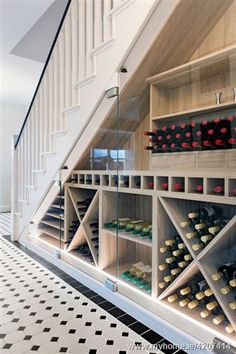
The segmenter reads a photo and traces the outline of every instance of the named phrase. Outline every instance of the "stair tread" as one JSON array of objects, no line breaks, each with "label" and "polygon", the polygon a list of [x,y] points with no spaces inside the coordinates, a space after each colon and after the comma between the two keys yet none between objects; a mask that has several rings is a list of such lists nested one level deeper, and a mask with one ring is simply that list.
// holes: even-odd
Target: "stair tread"
[{"label": "stair tread", "polygon": [[[47,215],[53,217],[57,219],[61,219],[60,218],[63,220],[64,220],[64,214],[62,214],[62,216],[60,212],[53,212],[47,211],[45,215]],[[61,217],[59,216],[61,215]]]},{"label": "stair tread", "polygon": [[54,208],[60,209],[64,210],[65,209],[64,205],[61,205],[61,206],[58,204],[52,204],[51,207]]},{"label": "stair tread", "polygon": [[64,223],[61,223],[61,228],[60,225],[60,221],[52,220],[41,220],[41,224],[42,223],[49,226],[53,228],[64,230]]}]

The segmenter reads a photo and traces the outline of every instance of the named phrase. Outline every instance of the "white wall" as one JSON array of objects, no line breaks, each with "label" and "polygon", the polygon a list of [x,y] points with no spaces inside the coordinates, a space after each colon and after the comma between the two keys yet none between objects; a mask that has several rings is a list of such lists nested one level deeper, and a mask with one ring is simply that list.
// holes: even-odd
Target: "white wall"
[{"label": "white wall", "polygon": [[24,119],[26,114],[27,107],[23,105],[15,104],[0,104],[0,211],[10,211],[11,197],[11,138],[13,134],[18,134],[21,128]]}]

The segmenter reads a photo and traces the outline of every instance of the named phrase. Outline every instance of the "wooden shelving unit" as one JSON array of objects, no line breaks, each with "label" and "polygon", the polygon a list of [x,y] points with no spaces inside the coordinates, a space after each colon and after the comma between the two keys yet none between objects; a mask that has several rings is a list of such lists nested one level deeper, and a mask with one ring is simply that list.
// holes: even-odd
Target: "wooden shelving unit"
[{"label": "wooden shelving unit", "polygon": [[[167,22],[158,40],[153,52],[160,53],[159,57],[147,58],[142,67],[145,71],[148,62],[153,62],[153,70],[149,70],[149,78],[142,73],[137,80],[120,101],[119,148],[122,158],[118,161],[110,155],[116,148],[116,124],[115,109],[112,111],[72,173],[73,183],[65,183],[64,205],[60,207],[58,197],[39,225],[42,237],[56,248],[58,243],[58,221],[64,222],[64,237],[63,259],[103,283],[108,277],[118,282],[118,290],[124,295],[157,314],[201,340],[203,334],[205,339],[216,337],[236,346],[236,311],[228,305],[234,300],[235,288],[224,296],[220,289],[226,285],[226,281],[221,279],[216,283],[212,278],[212,274],[217,272],[219,266],[229,261],[235,261],[236,243],[236,148],[211,150],[153,153],[144,150],[144,145],[149,144],[144,136],[144,130],[158,129],[182,122],[189,124],[194,120],[198,123],[204,119],[210,123],[215,116],[221,119],[228,115],[236,115],[236,102],[233,91],[236,86],[236,41],[235,28],[236,0],[223,9],[218,9],[208,0],[201,2],[203,6],[208,6],[206,13],[199,6],[198,13],[199,21],[195,21],[196,15],[194,10],[199,1],[191,2],[191,9],[187,7],[188,1],[183,4],[178,13],[174,11],[173,16],[177,16],[177,22],[173,21]],[[225,317],[225,321],[217,326],[212,322],[213,316],[202,318],[198,310],[191,310],[187,307],[181,308],[176,301],[170,303],[167,298],[193,280],[200,274],[213,291],[212,299],[217,301]],[[188,218],[188,213],[206,206],[219,206],[229,221],[212,240],[201,249],[194,249],[196,239],[186,238],[186,232],[192,232],[191,228],[184,228],[179,224]],[[160,269],[167,256],[159,250],[174,236],[178,236],[188,260],[181,270],[163,287],[158,286],[171,271]],[[104,224],[117,218],[117,216],[147,220],[152,226],[152,239],[120,230],[106,228]],[[121,274],[138,261],[150,266],[152,274],[151,293],[146,292],[130,281],[125,281]],[[82,259],[74,252],[82,245],[88,245],[93,261],[92,266]],[[83,216],[78,209],[78,202],[88,198],[93,199]],[[90,224],[98,219],[98,241],[95,245],[92,241],[94,234]],[[90,162],[95,150],[103,154],[100,160]],[[73,235],[68,231],[73,221],[77,222],[77,228]],[[102,166],[108,170],[89,169],[94,165],[98,166],[105,155]],[[224,328],[230,323],[234,331],[227,333]],[[222,94],[220,103],[216,103],[216,93]],[[179,27],[183,28],[182,33],[178,35]],[[215,186],[220,186],[220,192],[216,191]],[[105,164],[112,159],[113,164]],[[119,164],[119,172],[115,169]],[[193,21],[189,22],[189,16]]]}]

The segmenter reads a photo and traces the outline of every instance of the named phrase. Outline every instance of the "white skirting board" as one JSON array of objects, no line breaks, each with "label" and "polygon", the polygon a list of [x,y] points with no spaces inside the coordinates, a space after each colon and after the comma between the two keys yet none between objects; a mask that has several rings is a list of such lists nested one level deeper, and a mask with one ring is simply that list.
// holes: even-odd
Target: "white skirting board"
[{"label": "white skirting board", "polygon": [[3,212],[10,212],[11,210],[11,206],[9,205],[0,205],[0,213]]}]

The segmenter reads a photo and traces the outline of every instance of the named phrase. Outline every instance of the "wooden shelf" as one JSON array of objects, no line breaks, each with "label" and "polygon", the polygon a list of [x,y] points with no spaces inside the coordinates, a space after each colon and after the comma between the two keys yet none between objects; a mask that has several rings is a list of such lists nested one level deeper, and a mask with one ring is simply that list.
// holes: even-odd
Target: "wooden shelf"
[{"label": "wooden shelf", "polygon": [[114,237],[117,237],[118,234],[118,237],[124,239],[140,244],[148,247],[152,247],[152,241],[146,237],[142,237],[137,235],[133,235],[132,233],[127,233],[123,231],[119,230],[117,234],[116,231],[113,231],[105,228],[101,230],[104,231],[108,234],[109,234]]},{"label": "wooden shelf", "polygon": [[156,116],[151,118],[153,122],[161,120],[163,120],[171,118],[178,118],[180,117],[181,119],[193,117],[202,113],[211,113],[220,111],[224,109],[232,108],[236,108],[236,104],[235,100],[230,102],[222,103],[218,105],[211,105],[202,107],[198,107],[196,108],[178,112],[176,112],[168,114]]},{"label": "wooden shelf", "polygon": [[[223,63],[232,55],[236,54],[236,46],[235,45],[225,48],[227,49],[220,50],[192,61],[190,61],[185,64],[175,67],[172,69],[162,72],[159,74],[150,77],[146,80],[151,84],[161,84],[165,86],[169,84],[180,85],[185,85],[189,78],[189,72],[197,70],[207,66],[216,66],[217,73],[221,67],[219,67],[218,63],[223,61]],[[179,81],[175,79],[178,75],[180,77]],[[209,74],[210,68],[206,74]]]}]

